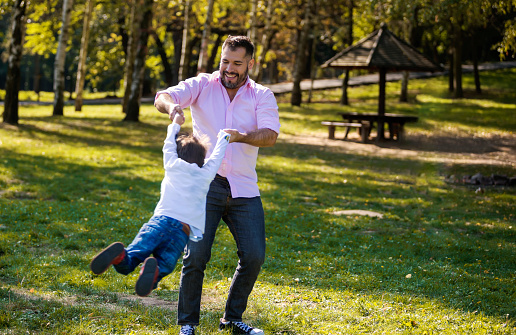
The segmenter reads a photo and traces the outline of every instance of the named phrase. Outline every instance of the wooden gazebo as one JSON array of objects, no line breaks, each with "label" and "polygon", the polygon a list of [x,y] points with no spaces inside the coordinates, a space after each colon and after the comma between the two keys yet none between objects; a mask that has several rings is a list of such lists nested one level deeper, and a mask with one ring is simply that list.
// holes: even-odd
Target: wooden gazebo
[{"label": "wooden gazebo", "polygon": [[384,134],[382,118],[385,114],[385,95],[386,75],[387,71],[441,71],[441,67],[435,64],[416,49],[389,31],[385,23],[383,23],[380,28],[355,44],[343,50],[322,65],[323,68],[329,67],[349,69],[365,69],[374,70],[379,72],[379,91],[378,114],[378,138],[383,139]]}]

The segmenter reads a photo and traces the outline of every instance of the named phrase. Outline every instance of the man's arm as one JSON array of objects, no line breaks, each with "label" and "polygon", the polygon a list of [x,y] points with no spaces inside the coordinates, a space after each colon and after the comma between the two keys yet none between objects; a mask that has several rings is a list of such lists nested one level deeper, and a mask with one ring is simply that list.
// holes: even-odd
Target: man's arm
[{"label": "man's arm", "polygon": [[179,105],[175,103],[170,95],[166,93],[161,93],[155,100],[154,105],[160,113],[168,114],[171,121],[173,121],[176,113],[179,113],[183,115],[183,113],[182,109]]},{"label": "man's arm", "polygon": [[230,143],[235,142],[245,143],[253,146],[260,147],[270,147],[274,145],[279,134],[270,129],[266,128],[262,128],[246,133],[241,133],[237,130],[233,129],[224,129],[225,132],[231,134]]}]

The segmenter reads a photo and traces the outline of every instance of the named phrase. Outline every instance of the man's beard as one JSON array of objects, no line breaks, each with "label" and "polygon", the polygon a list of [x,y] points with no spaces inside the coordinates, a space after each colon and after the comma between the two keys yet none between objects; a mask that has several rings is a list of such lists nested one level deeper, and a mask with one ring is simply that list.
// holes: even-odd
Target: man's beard
[{"label": "man's beard", "polygon": [[236,88],[247,79],[248,73],[248,69],[246,66],[246,70],[242,75],[238,75],[237,78],[236,82],[233,84],[226,81],[226,74],[228,74],[227,70],[223,72],[221,76],[221,81],[224,87],[228,88],[229,89],[234,89]]}]

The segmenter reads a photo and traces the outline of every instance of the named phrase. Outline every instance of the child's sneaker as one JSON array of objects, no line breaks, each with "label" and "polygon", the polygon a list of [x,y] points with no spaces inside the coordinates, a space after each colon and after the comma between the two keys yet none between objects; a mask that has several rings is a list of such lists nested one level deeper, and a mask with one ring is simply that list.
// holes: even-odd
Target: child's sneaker
[{"label": "child's sneaker", "polygon": [[124,245],[120,242],[115,242],[103,250],[93,258],[90,264],[90,268],[94,274],[99,275],[106,271],[112,264],[118,264],[124,259],[125,255]]},{"label": "child's sneaker", "polygon": [[260,335],[264,335],[264,332],[260,329],[251,327],[246,324],[242,322],[226,321],[222,319],[220,321],[219,327],[219,331],[222,331],[226,329],[231,330],[233,334],[241,334]]},{"label": "child's sneaker", "polygon": [[135,290],[138,295],[144,297],[150,294],[154,287],[156,281],[159,274],[159,270],[156,258],[150,257],[145,260],[143,265],[138,279],[135,285]]}]

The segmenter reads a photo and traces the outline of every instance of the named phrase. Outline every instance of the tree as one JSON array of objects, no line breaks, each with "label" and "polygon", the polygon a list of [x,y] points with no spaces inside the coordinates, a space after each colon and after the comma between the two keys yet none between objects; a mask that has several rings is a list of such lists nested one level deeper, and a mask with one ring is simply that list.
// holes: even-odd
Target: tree
[{"label": "tree", "polygon": [[124,121],[128,121],[139,122],[139,113],[145,65],[145,61],[147,54],[147,46],[150,28],[152,23],[153,9],[153,0],[139,0],[136,2],[140,5],[138,7],[143,13],[143,17],[139,31],[137,42],[137,47],[132,78],[131,88],[127,108],[127,112]]},{"label": "tree", "polygon": [[83,91],[85,79],[86,65],[86,61],[88,49],[91,16],[95,0],[86,0],[85,6],[83,28],[82,36],[81,41],[81,47],[80,51],[78,68],[77,72],[76,87],[75,111],[81,111],[83,103]]},{"label": "tree", "polygon": [[[348,12],[348,20],[347,41],[349,47],[353,44],[353,22],[354,0],[348,0],[347,6]],[[348,93],[347,92],[350,75],[350,69],[346,69],[342,85],[342,90],[341,105],[349,105]]]},{"label": "tree", "polygon": [[249,14],[249,27],[247,36],[248,36],[254,45],[258,44],[257,43],[257,21],[258,17],[257,13],[258,7],[258,0],[251,0],[251,10]]},{"label": "tree", "polygon": [[23,50],[23,45],[24,25],[27,1],[23,0],[15,0],[13,8],[13,13],[11,29],[11,41],[9,47],[8,71],[6,81],[6,92],[3,117],[3,122],[6,123],[17,125],[19,120],[18,107],[19,102],[18,97],[20,86],[20,66]]},{"label": "tree", "polygon": [[271,45],[272,40],[276,31],[273,27],[274,0],[268,0],[266,12],[265,17],[265,25],[261,43],[261,49],[259,53],[256,57],[256,64],[254,68],[254,77],[257,82],[261,81],[265,64],[266,58]]},{"label": "tree", "polygon": [[184,80],[187,78],[188,74],[189,61],[190,61],[188,52],[189,46],[189,38],[190,18],[190,14],[192,6],[192,0],[186,0],[184,15],[183,34],[181,52],[181,56],[179,72],[179,80]]},{"label": "tree", "polygon": [[72,7],[73,7],[73,0],[64,0],[62,14],[62,26],[60,32],[58,43],[58,47],[55,59],[54,68],[54,91],[53,116],[59,116],[63,115],[64,103],[65,75],[65,64],[66,50],[69,34],[69,27]]},{"label": "tree", "polygon": [[142,18],[143,17],[135,12],[137,11],[136,6],[139,2],[134,0],[130,0],[130,13],[129,24],[130,30],[128,39],[128,43],[125,62],[124,79],[124,88],[123,86],[124,93],[122,101],[122,110],[124,114],[127,114],[128,103],[131,92],[135,59],[137,43],[138,36]]},{"label": "tree", "polygon": [[509,56],[514,59],[516,55],[516,19],[510,19],[505,22],[503,36],[502,41],[496,44],[497,51],[498,51],[502,60]]},{"label": "tree", "polygon": [[208,6],[207,11],[206,18],[202,35],[201,43],[201,47],[199,55],[198,67],[197,69],[198,73],[207,71],[208,53],[208,44],[211,34],[211,30],[213,11],[214,0],[208,0]]},{"label": "tree", "polygon": [[294,65],[293,84],[293,88],[291,98],[291,105],[296,106],[300,106],[302,101],[302,94],[300,84],[303,76],[303,72],[305,68],[306,62],[306,54],[308,42],[309,34],[312,24],[313,0],[307,0],[304,10],[304,17],[302,27],[299,33],[299,37],[297,42],[296,61]]},{"label": "tree", "polygon": [[[411,9],[412,14],[406,15],[410,18],[408,21],[408,25],[410,26],[408,39],[413,47],[419,48],[421,40],[420,28],[419,23],[419,12],[421,8],[419,4],[415,3]],[[400,96],[399,101],[402,102],[408,102],[408,91],[409,75],[409,71],[403,71],[402,75]]]}]

